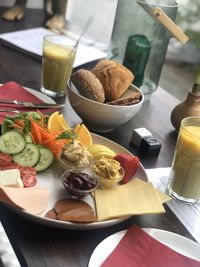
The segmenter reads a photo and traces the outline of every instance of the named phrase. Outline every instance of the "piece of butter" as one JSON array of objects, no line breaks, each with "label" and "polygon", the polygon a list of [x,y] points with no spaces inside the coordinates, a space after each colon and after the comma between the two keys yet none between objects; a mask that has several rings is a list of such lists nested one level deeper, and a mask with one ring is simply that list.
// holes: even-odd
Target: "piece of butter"
[{"label": "piece of butter", "polygon": [[6,186],[10,187],[23,188],[23,184],[21,179],[19,170],[17,169],[12,169],[8,170],[0,171],[0,186]]}]

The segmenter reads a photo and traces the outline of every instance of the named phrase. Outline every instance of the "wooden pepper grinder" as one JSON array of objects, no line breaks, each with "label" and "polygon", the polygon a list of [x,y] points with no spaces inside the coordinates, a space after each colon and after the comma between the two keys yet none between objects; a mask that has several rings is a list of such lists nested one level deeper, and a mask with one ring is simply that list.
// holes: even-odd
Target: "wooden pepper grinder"
[{"label": "wooden pepper grinder", "polygon": [[185,101],[177,105],[173,110],[171,114],[171,122],[174,127],[177,131],[179,131],[180,125],[183,118],[193,116],[200,117],[200,84],[196,83],[195,83],[192,89],[192,92],[189,92],[187,97]]}]

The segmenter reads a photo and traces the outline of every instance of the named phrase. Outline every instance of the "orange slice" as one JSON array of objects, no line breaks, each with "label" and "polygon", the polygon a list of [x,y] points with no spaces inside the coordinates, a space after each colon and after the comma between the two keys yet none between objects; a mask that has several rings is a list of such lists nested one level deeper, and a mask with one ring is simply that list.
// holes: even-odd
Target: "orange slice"
[{"label": "orange slice", "polygon": [[77,140],[81,142],[86,146],[88,147],[92,145],[92,139],[91,134],[87,128],[84,124],[77,124],[75,128],[74,129],[75,132],[78,136],[76,140]]},{"label": "orange slice", "polygon": [[53,131],[62,131],[69,130],[69,128],[70,128],[68,124],[64,118],[63,114],[61,114],[57,111],[53,113],[52,113],[49,118],[48,123],[48,128]]}]

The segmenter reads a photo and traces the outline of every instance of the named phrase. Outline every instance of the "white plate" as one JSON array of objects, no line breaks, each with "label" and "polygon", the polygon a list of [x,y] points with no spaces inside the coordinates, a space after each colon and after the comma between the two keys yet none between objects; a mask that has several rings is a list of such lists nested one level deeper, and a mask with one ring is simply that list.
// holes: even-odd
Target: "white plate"
[{"label": "white plate", "polygon": [[[174,233],[168,231],[150,228],[144,228],[143,230],[153,237],[157,240],[183,255],[187,256],[196,260],[200,261],[200,245],[197,243],[189,239]],[[103,262],[115,248],[122,238],[126,232],[126,230],[123,230],[112,235],[103,240],[95,249],[93,252],[89,261],[88,267],[100,267]]]},{"label": "white plate", "polygon": [[[11,209],[18,213],[31,220],[37,222],[54,227],[66,229],[74,229],[78,230],[94,229],[102,228],[117,224],[125,220],[131,216],[100,222],[80,224],[82,223],[73,223],[56,220],[45,218],[44,216],[46,212],[54,207],[56,201],[63,198],[67,198],[68,196],[62,185],[60,178],[61,176],[61,171],[55,166],[48,170],[38,175],[38,182],[39,186],[47,188],[50,190],[50,200],[47,208],[41,216],[37,216],[15,208],[11,207]],[[128,150],[110,140],[95,134],[92,134],[93,143],[102,144],[106,145],[112,149],[117,153],[125,153],[132,154]],[[144,180],[147,181],[147,175],[142,165],[140,165],[137,172],[135,176]],[[84,200],[90,204],[94,209],[94,201],[92,196],[86,196]]]},{"label": "white plate", "polygon": [[[68,196],[64,189],[60,180],[61,174],[60,170],[54,166],[48,170],[38,175],[38,182],[39,186],[47,188],[50,190],[50,200],[47,208],[43,214],[37,216],[20,210],[13,207],[9,206],[12,210],[26,218],[39,223],[50,226],[65,229],[73,229],[77,230],[95,229],[107,227],[121,222],[125,220],[130,217],[125,217],[117,219],[113,219],[108,221],[85,224],[65,222],[46,218],[44,216],[48,210],[52,209],[56,201],[62,198],[66,198]],[[125,153],[132,154],[128,150],[110,140],[95,134],[92,134],[93,142],[94,143],[102,144],[107,146],[114,150],[117,153]],[[38,91],[28,88],[24,88],[28,91],[42,100],[48,103],[55,103],[54,100]],[[146,181],[148,180],[147,175],[142,165],[140,165],[137,172],[135,176],[142,179]],[[92,197],[88,195],[84,200],[90,204],[94,209],[94,202]]]}]

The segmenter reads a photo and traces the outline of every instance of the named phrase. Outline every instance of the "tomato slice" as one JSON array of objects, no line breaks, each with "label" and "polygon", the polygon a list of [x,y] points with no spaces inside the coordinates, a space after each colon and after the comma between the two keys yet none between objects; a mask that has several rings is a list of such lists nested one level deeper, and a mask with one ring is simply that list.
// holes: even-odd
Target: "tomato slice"
[{"label": "tomato slice", "polygon": [[22,179],[22,180],[24,187],[32,187],[36,185],[37,183],[37,177],[35,175],[31,174],[27,174],[29,173],[25,174],[24,175]]},{"label": "tomato slice", "polygon": [[30,175],[36,176],[36,171],[34,167],[22,166],[21,165],[19,169],[20,171],[20,175],[22,179],[23,177],[23,176],[27,174],[32,174]]},{"label": "tomato slice", "polygon": [[19,169],[20,167],[21,166],[17,163],[12,162],[10,163],[9,164],[5,166],[1,166],[0,168],[3,172],[3,170],[15,169]]},{"label": "tomato slice", "polygon": [[10,155],[6,153],[0,153],[0,167],[4,166],[2,167],[9,165],[11,163],[12,159],[11,155]]}]

